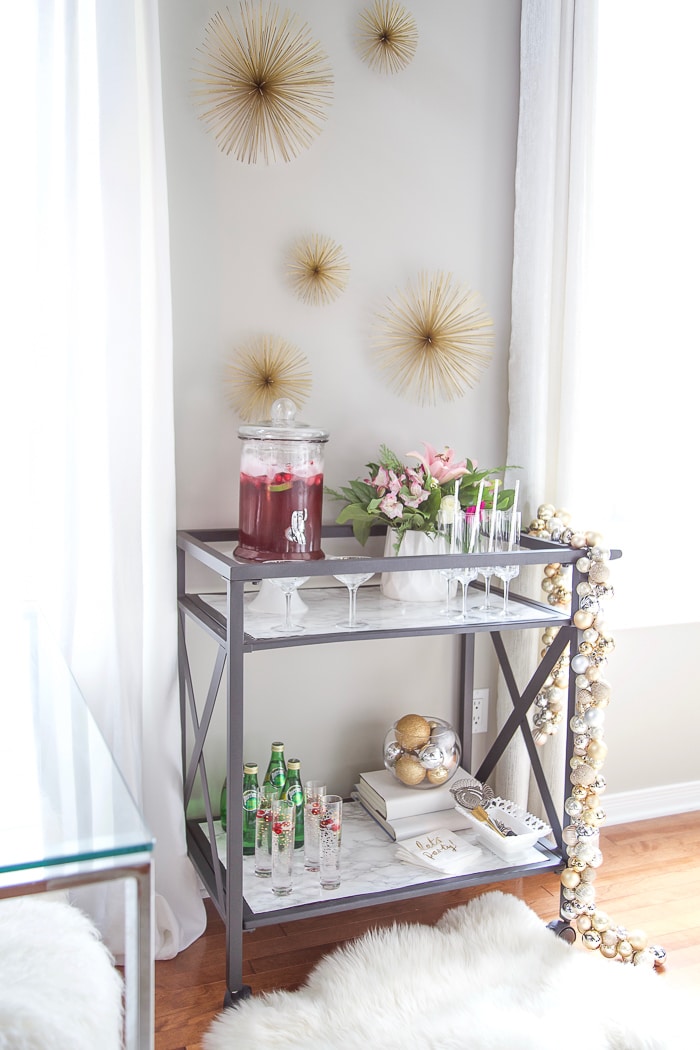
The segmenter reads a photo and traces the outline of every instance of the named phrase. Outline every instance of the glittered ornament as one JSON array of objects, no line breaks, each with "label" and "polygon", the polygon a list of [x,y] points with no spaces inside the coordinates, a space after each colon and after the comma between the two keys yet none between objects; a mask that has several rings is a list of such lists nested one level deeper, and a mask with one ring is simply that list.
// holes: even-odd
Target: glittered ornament
[{"label": "glittered ornament", "polygon": [[394,770],[398,779],[407,786],[415,786],[425,779],[426,775],[426,771],[421,764],[419,759],[413,754],[404,753],[396,762],[394,766]]},{"label": "glittered ornament", "polygon": [[414,714],[408,714],[399,719],[396,723],[395,727],[397,742],[406,750],[412,750],[421,747],[427,743],[431,734],[431,726],[424,717]]}]

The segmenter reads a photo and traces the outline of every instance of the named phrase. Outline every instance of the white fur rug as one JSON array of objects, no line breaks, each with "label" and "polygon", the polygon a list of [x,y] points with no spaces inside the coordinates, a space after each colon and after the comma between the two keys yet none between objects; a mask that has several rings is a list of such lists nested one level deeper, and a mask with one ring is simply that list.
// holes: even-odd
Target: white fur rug
[{"label": "white fur rug", "polygon": [[35,896],[0,901],[0,1050],[117,1050],[121,1049],[122,981],[94,925],[81,911],[66,903]]},{"label": "white fur rug", "polygon": [[369,933],[320,960],[304,987],[295,992],[276,992],[246,1000],[219,1015],[203,1039],[204,1050],[425,1050],[562,1050],[568,1046],[591,1050],[687,1050],[698,1034],[689,999],[674,992],[655,971],[604,959],[561,940],[521,900],[494,890],[446,913],[435,927],[402,925]]}]

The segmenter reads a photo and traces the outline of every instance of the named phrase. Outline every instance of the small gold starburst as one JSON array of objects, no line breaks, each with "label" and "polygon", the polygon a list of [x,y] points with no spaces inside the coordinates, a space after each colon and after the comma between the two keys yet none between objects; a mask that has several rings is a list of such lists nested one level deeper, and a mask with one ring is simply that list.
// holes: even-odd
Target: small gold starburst
[{"label": "small gold starburst", "polygon": [[240,4],[240,24],[234,22],[228,9],[225,16],[218,11],[206,27],[206,40],[199,50],[202,60],[194,96],[196,101],[204,107],[201,118],[213,132],[222,151],[246,163],[288,161],[310,146],[320,130],[332,98],[333,77],[326,55],[312,38],[309,27],[288,10],[281,15],[277,6],[245,3]]},{"label": "small gold starburst", "polygon": [[385,313],[378,316],[375,342],[378,364],[390,385],[397,393],[420,404],[435,404],[438,400],[451,401],[463,396],[466,386],[474,387],[490,362],[493,343],[493,320],[484,310],[478,293],[460,286],[449,273],[438,272],[419,276],[418,286],[398,295],[395,301],[390,299]]},{"label": "small gold starburst", "polygon": [[246,421],[268,418],[272,403],[279,398],[290,398],[299,408],[308,397],[311,389],[311,374],[306,356],[299,350],[275,335],[264,334],[256,337],[237,351],[235,359],[227,365],[228,399],[241,418]]},{"label": "small gold starburst", "polygon": [[371,67],[382,73],[396,73],[409,64],[415,55],[418,41],[418,34],[415,20],[407,9],[393,0],[375,0],[374,4],[361,13],[358,28],[358,44],[361,56]]},{"label": "small gold starburst", "polygon": [[350,268],[342,247],[328,237],[318,235],[314,235],[298,242],[292,250],[288,269],[289,280],[294,291],[300,299],[313,305],[325,304],[337,298],[346,288],[349,276]]}]

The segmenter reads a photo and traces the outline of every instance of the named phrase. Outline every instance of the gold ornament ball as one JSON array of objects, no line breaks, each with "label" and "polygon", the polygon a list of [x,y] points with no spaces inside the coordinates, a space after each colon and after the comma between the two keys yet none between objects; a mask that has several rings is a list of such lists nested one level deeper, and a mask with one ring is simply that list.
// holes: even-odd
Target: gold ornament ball
[{"label": "gold ornament ball", "polygon": [[609,945],[604,943],[600,945],[600,953],[606,958],[610,959],[614,959],[617,955],[617,944]]},{"label": "gold ornament ball", "polygon": [[592,926],[599,932],[604,932],[609,928],[610,924],[609,916],[603,911],[595,911],[592,917]]},{"label": "gold ornament ball", "polygon": [[438,768],[427,771],[427,780],[434,785],[439,785],[445,783],[448,779],[450,774],[448,769],[443,766],[438,767]]},{"label": "gold ornament ball", "polygon": [[594,623],[594,615],[589,611],[580,609],[575,612],[573,619],[575,626],[580,630],[586,630]]},{"label": "gold ornament ball", "polygon": [[394,767],[395,774],[400,781],[408,786],[414,786],[422,782],[426,776],[426,771],[417,756],[410,754],[403,754],[397,761]]},{"label": "gold ornament ball", "polygon": [[648,938],[646,934],[643,930],[636,929],[629,932],[627,939],[635,952],[643,951],[647,946],[648,942]]},{"label": "gold ornament ball", "polygon": [[422,716],[414,714],[407,714],[397,721],[395,728],[398,742],[405,750],[415,750],[425,745],[431,737],[431,724]]},{"label": "gold ornament ball", "polygon": [[579,873],[571,868],[566,868],[561,872],[560,881],[563,886],[569,889],[574,889],[579,885],[580,879]]}]

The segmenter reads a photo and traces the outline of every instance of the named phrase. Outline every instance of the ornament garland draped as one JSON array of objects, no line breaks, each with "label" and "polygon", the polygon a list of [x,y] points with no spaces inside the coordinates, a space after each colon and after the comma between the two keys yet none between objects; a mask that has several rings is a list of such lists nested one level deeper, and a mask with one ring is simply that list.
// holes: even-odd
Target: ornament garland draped
[{"label": "ornament garland draped", "polygon": [[[650,944],[643,930],[626,930],[596,906],[595,877],[603,858],[599,845],[599,830],[607,817],[600,801],[607,785],[602,771],[607,751],[604,735],[605,713],[611,698],[611,687],[604,676],[608,656],[616,646],[604,620],[604,601],[615,594],[610,579],[610,552],[599,533],[574,529],[568,512],[543,503],[529,527],[528,535],[565,544],[582,552],[575,565],[582,577],[576,588],[579,601],[572,620],[581,637],[574,657],[565,649],[536,698],[533,719],[533,740],[542,747],[563,722],[569,668],[576,676],[575,712],[569,724],[574,737],[569,777],[571,790],[564,807],[571,823],[562,830],[568,861],[560,876],[562,898],[561,917],[574,923],[586,948],[599,951],[604,957],[647,966],[662,966],[666,956],[665,949]],[[553,562],[545,566],[542,586],[549,604],[568,608],[572,598],[567,566]],[[548,626],[542,635],[542,658],[559,630]]]}]

